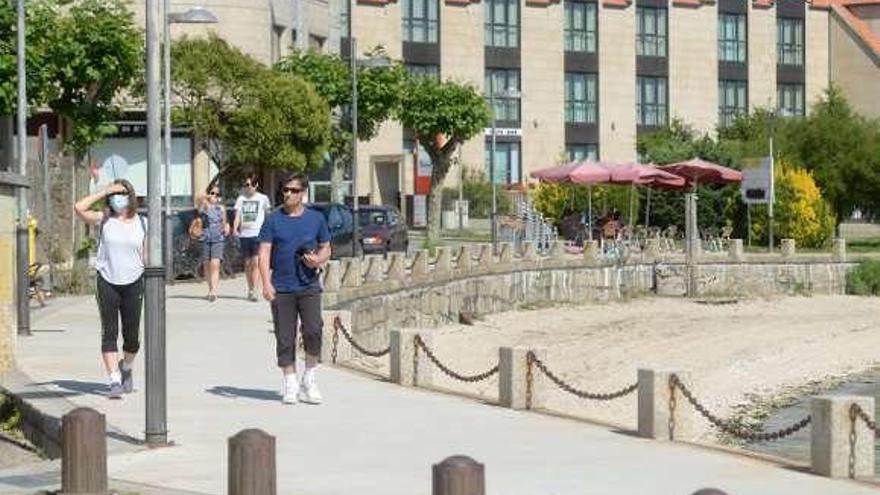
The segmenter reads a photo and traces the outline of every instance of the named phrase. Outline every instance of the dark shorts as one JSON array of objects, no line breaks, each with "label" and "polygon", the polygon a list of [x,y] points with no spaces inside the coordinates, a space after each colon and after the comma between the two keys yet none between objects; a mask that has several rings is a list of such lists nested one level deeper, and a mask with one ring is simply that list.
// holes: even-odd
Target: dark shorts
[{"label": "dark shorts", "polygon": [[257,237],[239,237],[240,243],[240,253],[243,258],[249,258],[254,257],[258,255],[259,246],[259,242]]},{"label": "dark shorts", "polygon": [[202,242],[202,257],[203,261],[207,261],[213,259],[223,260],[223,255],[225,244],[224,240],[214,241],[208,241],[206,240]]},{"label": "dark shorts", "polygon": [[313,288],[294,293],[277,293],[271,305],[276,341],[276,350],[278,367],[284,367],[293,365],[295,361],[297,329],[301,329],[304,347],[307,354],[317,356],[321,355],[323,322],[321,310],[321,289]]}]

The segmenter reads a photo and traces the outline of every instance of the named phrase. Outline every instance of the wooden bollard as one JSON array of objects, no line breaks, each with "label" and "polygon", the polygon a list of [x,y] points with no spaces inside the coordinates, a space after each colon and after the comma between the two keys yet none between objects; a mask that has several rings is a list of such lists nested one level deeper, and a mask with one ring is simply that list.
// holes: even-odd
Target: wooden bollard
[{"label": "wooden bollard", "polygon": [[80,407],[63,416],[62,421],[62,494],[92,494],[96,495],[108,493],[107,456],[105,433],[106,433],[106,421],[104,415],[90,408]]},{"label": "wooden bollard", "polygon": [[484,465],[467,456],[460,455],[448,457],[440,463],[432,465],[432,495],[485,495],[485,474]]},{"label": "wooden bollard", "polygon": [[727,495],[727,493],[721,490],[713,488],[703,488],[693,493],[692,495]]},{"label": "wooden bollard", "polygon": [[245,429],[228,439],[228,495],[276,495],[276,463],[275,438],[260,429]]}]

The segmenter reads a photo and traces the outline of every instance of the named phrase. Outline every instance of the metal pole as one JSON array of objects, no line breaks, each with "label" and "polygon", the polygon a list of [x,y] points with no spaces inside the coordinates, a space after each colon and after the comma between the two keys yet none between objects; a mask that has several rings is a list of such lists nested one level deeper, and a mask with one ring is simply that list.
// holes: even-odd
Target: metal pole
[{"label": "metal pole", "polygon": [[[50,196],[49,181],[48,146],[48,125],[42,124],[39,129],[40,143],[40,159],[43,176],[43,216],[44,230],[49,231],[50,221],[51,223],[49,200]],[[55,274],[54,257],[49,249],[46,253],[47,260],[49,265],[49,275],[47,289],[50,291],[54,290]]]},{"label": "metal pole", "polygon": [[163,39],[164,91],[164,199],[164,265],[166,269],[166,283],[173,283],[174,279],[173,260],[173,243],[171,197],[171,146],[172,142],[171,127],[171,66],[170,9],[169,0],[163,0]]},{"label": "metal pole", "polygon": [[459,146],[458,151],[459,180],[458,195],[458,226],[460,230],[464,228],[462,202],[463,204],[463,185],[465,177],[464,169],[464,165],[461,158],[462,152],[461,146]]},{"label": "metal pole", "polygon": [[686,291],[688,297],[692,297],[696,296],[696,224],[696,193],[690,192],[685,195],[686,206],[685,210],[686,214],[686,249],[687,287]]},{"label": "metal pole", "polygon": [[[16,233],[17,267],[17,311],[18,335],[31,335],[28,291],[29,287],[28,269],[29,261],[28,230],[27,232],[28,215],[27,188],[19,187],[17,191],[17,210],[18,216]],[[18,173],[23,176],[27,176],[27,141],[26,118],[28,110],[26,92],[25,0],[18,0],[17,7],[17,117]]]},{"label": "metal pole", "polygon": [[747,211],[747,246],[750,247],[752,246],[751,229],[752,222],[751,219],[751,203],[746,203]]},{"label": "metal pole", "polygon": [[774,247],[774,212],[775,190],[775,165],[773,145],[773,129],[771,125],[769,140],[770,166],[770,196],[768,204],[768,222],[769,244],[769,251],[773,253]]},{"label": "metal pole", "polygon": [[357,41],[353,36],[351,39],[350,58],[352,78],[352,99],[351,122],[352,133],[351,154],[351,179],[353,203],[353,256],[360,256],[361,252],[359,226],[359,213],[358,178],[358,156],[357,152],[358,144],[358,115],[357,108],[358,104],[357,71]]},{"label": "metal pole", "polygon": [[148,223],[149,229],[147,265],[145,274],[146,420],[146,442],[150,445],[163,445],[167,443],[166,377],[164,268],[162,264],[161,199],[161,122],[159,80],[160,76],[159,15],[159,0],[146,0],[146,31],[147,133]]},{"label": "metal pole", "polygon": [[491,241],[493,249],[493,254],[497,254],[497,191],[495,173],[496,145],[496,123],[494,103],[494,95],[493,86],[490,79],[490,104],[492,124],[491,131],[491,140],[490,157],[489,172],[491,184],[492,196],[490,225],[491,223]]}]

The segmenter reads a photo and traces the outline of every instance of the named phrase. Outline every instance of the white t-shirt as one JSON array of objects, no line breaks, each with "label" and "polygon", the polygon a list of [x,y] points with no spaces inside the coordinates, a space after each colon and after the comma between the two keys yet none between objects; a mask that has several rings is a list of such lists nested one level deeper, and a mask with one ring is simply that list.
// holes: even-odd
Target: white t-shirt
[{"label": "white t-shirt", "polygon": [[266,212],[271,209],[271,204],[268,197],[261,193],[257,192],[250,197],[243,195],[238,196],[234,207],[239,213],[241,217],[240,222],[240,232],[239,237],[247,238],[259,236],[258,235],[266,216]]},{"label": "white t-shirt", "polygon": [[143,249],[146,234],[145,230],[146,226],[141,218],[136,216],[126,222],[115,217],[111,217],[104,221],[100,231],[101,237],[96,260],[96,269],[104,280],[115,285],[128,285],[138,280],[144,272]]}]

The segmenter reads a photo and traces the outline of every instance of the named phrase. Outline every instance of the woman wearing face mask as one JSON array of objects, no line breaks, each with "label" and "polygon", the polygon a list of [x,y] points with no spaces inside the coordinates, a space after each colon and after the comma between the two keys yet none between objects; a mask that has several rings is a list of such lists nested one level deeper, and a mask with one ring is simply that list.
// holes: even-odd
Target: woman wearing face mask
[{"label": "woman wearing face mask", "polygon": [[214,302],[217,298],[216,293],[219,283],[220,264],[222,259],[225,245],[225,238],[230,234],[230,227],[227,220],[226,212],[221,200],[220,189],[216,184],[210,184],[206,190],[206,195],[198,199],[198,209],[204,226],[202,239],[204,270],[204,277],[208,285],[207,301]]},{"label": "woman wearing face mask", "polygon": [[[123,393],[131,393],[133,389],[132,365],[139,349],[139,331],[143,296],[144,248],[146,236],[146,224],[137,213],[137,197],[133,186],[126,180],[118,179],[101,191],[81,199],[74,206],[76,216],[89,225],[98,226],[97,279],[97,299],[102,325],[102,340],[101,351],[109,382],[108,397],[115,399],[121,398]],[[124,358],[117,362],[117,343],[121,318]],[[92,205],[105,198],[109,208],[101,212],[93,210]]]}]

